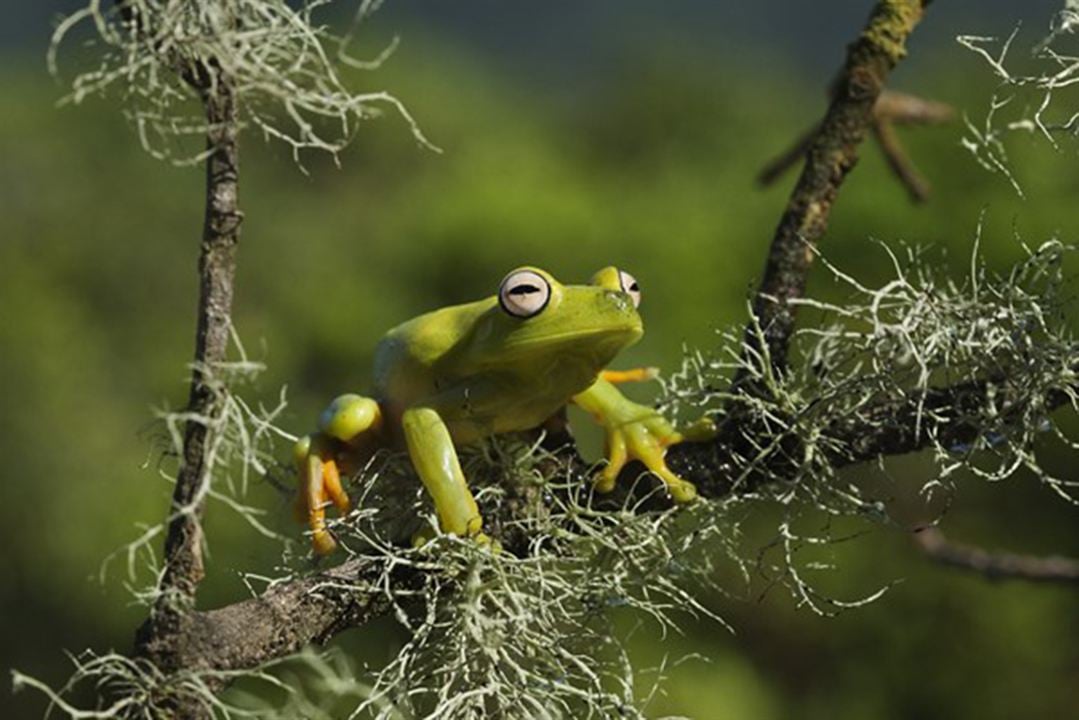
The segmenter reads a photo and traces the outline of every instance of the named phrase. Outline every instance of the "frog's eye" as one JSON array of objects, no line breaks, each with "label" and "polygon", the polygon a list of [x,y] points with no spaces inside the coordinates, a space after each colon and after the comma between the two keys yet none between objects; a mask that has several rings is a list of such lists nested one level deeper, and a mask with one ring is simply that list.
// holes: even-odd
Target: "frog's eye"
[{"label": "frog's eye", "polygon": [[628,273],[623,271],[619,271],[619,279],[622,290],[631,296],[633,302],[635,307],[639,307],[641,299],[641,292],[637,281],[633,276]]},{"label": "frog's eye", "polygon": [[499,292],[499,301],[502,308],[511,315],[522,318],[532,317],[542,311],[548,304],[551,293],[550,285],[544,277],[534,271],[526,270],[520,270],[511,273],[503,280]]}]

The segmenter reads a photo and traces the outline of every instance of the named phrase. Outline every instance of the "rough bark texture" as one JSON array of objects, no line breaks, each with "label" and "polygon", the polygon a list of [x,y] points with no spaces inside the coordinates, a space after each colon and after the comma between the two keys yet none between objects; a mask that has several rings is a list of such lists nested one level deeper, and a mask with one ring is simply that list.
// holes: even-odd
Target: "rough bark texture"
[{"label": "rough bark texture", "polygon": [[[236,109],[232,95],[222,86],[216,93],[207,95],[205,102],[209,128],[207,141],[210,154],[206,162],[206,203],[199,266],[199,301],[197,313],[196,345],[187,411],[198,416],[212,416],[216,397],[211,381],[214,367],[225,360],[229,342],[237,245],[242,217],[238,208],[238,155]],[[169,524],[165,546],[165,570],[161,584],[163,603],[192,603],[197,586],[204,576],[200,522],[204,503],[202,496],[207,477],[205,463],[206,445],[209,429],[204,422],[188,421],[184,434],[182,459],[171,503]]]},{"label": "rough bark texture", "polygon": [[[905,54],[905,40],[920,19],[930,0],[883,0],[877,3],[861,36],[849,47],[845,65],[836,82],[832,101],[824,119],[810,142],[805,165],[773,237],[760,286],[754,302],[754,311],[760,322],[773,365],[780,369],[785,365],[788,343],[793,329],[795,310],[787,301],[802,296],[815,246],[826,230],[830,212],[841,184],[857,160],[857,150],[870,127],[874,108],[889,73]],[[756,350],[759,343],[755,334],[747,332],[747,343]]]},{"label": "rough bark texture", "polygon": [[[216,610],[190,612],[180,617],[169,633],[152,632],[153,626],[145,624],[138,641],[143,654],[169,669],[203,670],[226,670],[254,667],[261,663],[296,652],[306,644],[325,642],[338,632],[389,612],[389,598],[375,586],[382,571],[360,560],[349,560],[332,569],[271,588],[259,597],[238,602]],[[416,579],[416,574],[403,568],[394,576],[395,586],[404,588]],[[355,590],[356,586],[371,586],[371,593],[361,595]]]}]

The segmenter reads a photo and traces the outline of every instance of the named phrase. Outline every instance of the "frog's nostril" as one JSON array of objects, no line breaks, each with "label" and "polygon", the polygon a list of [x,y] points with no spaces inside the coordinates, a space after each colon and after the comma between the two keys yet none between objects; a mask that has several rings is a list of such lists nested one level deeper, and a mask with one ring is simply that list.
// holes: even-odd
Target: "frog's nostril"
[{"label": "frog's nostril", "polygon": [[619,312],[631,312],[637,308],[633,303],[633,298],[619,290],[607,290],[605,295],[609,298]]},{"label": "frog's nostril", "polygon": [[626,293],[618,291],[609,290],[604,293],[610,301],[615,305],[618,310],[623,311],[627,310],[633,304],[630,298]]}]

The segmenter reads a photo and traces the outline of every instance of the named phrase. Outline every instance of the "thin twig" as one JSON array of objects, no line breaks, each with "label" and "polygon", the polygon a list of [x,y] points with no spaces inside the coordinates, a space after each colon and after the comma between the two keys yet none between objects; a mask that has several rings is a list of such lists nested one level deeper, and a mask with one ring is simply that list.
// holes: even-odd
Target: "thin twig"
[{"label": "thin twig", "polygon": [[874,108],[875,118],[889,121],[897,125],[914,125],[940,124],[952,121],[955,116],[955,109],[946,103],[930,100],[914,95],[894,90],[886,89],[881,94]]},{"label": "thin twig", "polygon": [[922,203],[928,199],[930,188],[928,181],[921,175],[905,151],[895,131],[893,123],[886,120],[878,119],[873,123],[874,135],[891,169],[905,189],[913,202]]},{"label": "thin twig", "polygon": [[767,163],[761,170],[757,177],[757,184],[764,188],[773,184],[789,170],[805,158],[811,145],[820,131],[819,123],[806,131],[796,139],[792,145],[775,158]]},{"label": "thin twig", "polygon": [[[885,88],[880,95],[873,109],[873,125],[877,133],[876,137],[901,182],[908,190],[915,201],[920,203],[927,196],[920,190],[929,188],[923,180],[917,183],[909,182],[912,176],[916,176],[912,162],[907,158],[897,137],[892,133],[891,125],[940,124],[952,120],[955,115],[954,109],[949,105]],[[768,187],[806,157],[809,148],[820,128],[819,123],[798,137],[788,149],[766,164],[757,177],[758,185]],[[881,132],[890,134],[887,147]],[[912,171],[907,173],[897,172],[899,166]],[[897,163],[893,158],[901,158]]]},{"label": "thin twig", "polygon": [[952,542],[936,527],[924,527],[916,530],[913,536],[914,543],[927,557],[944,565],[982,574],[989,580],[1017,579],[1033,582],[1070,584],[1079,582],[1079,561],[1059,556],[1041,557],[1004,552],[993,553],[979,547]]}]

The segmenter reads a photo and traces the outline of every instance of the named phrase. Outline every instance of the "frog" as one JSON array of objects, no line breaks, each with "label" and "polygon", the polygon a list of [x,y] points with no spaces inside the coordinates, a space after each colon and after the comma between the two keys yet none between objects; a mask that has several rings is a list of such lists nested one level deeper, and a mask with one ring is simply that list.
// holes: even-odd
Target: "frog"
[{"label": "frog", "polygon": [[598,494],[611,492],[625,464],[638,459],[659,480],[674,503],[687,504],[697,497],[696,487],[668,468],[665,458],[668,448],[685,440],[703,440],[714,434],[714,426],[706,417],[679,430],[656,409],[630,400],[617,387],[621,383],[651,380],[657,376],[656,368],[607,369],[619,352],[637,342],[643,335],[640,286],[634,276],[612,265],[597,271],[586,285],[561,284],[552,274],[535,266],[522,266],[504,276],[495,294],[477,301],[433,310],[393,327],[379,342],[374,350],[372,395],[344,394],[334,399],[319,417],[316,431],[298,440],[293,451],[299,479],[297,514],[308,525],[313,553],[328,556],[338,543],[327,526],[326,511],[332,504],[342,516],[351,510],[351,502],[342,480],[381,448],[403,449],[433,502],[439,531],[485,544],[492,541],[483,531],[483,519],[460,465],[457,449],[495,435],[540,429],[571,403],[581,408],[604,429],[605,461],[592,481]]}]

